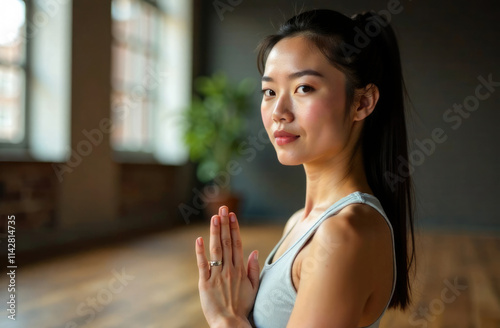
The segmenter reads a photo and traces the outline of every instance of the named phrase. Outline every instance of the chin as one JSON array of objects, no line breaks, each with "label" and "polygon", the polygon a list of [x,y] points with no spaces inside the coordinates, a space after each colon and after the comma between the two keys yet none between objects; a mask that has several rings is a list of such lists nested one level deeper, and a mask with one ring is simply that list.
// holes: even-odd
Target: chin
[{"label": "chin", "polygon": [[295,166],[302,165],[303,163],[303,162],[298,160],[295,158],[291,158],[290,156],[282,155],[280,157],[279,153],[277,156],[278,160],[282,165],[289,166]]}]

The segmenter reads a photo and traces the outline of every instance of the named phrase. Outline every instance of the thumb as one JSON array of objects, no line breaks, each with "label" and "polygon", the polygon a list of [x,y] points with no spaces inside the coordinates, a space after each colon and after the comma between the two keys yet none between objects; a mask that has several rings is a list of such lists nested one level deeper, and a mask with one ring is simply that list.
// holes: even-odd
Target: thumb
[{"label": "thumb", "polygon": [[260,266],[258,260],[258,256],[259,252],[256,250],[249,255],[247,268],[248,266],[248,272],[247,274],[250,281],[252,285],[255,290],[258,288],[259,284]]}]

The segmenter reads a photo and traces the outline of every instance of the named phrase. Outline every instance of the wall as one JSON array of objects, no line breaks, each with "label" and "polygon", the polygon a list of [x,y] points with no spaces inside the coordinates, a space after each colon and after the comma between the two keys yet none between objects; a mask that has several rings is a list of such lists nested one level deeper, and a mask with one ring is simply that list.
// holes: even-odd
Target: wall
[{"label": "wall", "polygon": [[[112,239],[119,239],[151,229],[164,229],[185,223],[176,206],[186,198],[192,182],[190,165],[172,166],[153,164],[125,164],[117,161],[111,148],[109,137],[109,120],[111,116],[110,87],[111,57],[111,2],[99,0],[73,1],[72,11],[71,76],[71,145],[72,154],[67,163],[34,162],[33,158],[17,158],[15,162],[4,162],[12,159],[2,155],[0,166],[0,238],[5,237],[7,215],[16,215],[17,252],[39,251],[41,255],[50,247],[81,243],[88,245]],[[65,251],[67,247],[59,247],[57,253]],[[44,119],[49,121],[55,119],[49,116]]]},{"label": "wall", "polygon": [[[448,139],[443,143],[439,144],[420,160],[416,152],[414,179],[416,184],[419,222],[425,227],[456,229],[475,229],[500,231],[500,218],[496,206],[500,184],[500,174],[498,170],[499,154],[494,143],[500,137],[495,125],[500,119],[500,91],[496,86],[488,99],[479,100],[477,109],[464,115],[459,126],[456,112],[444,114],[456,104],[461,105],[468,96],[474,97],[479,75],[486,78],[491,74],[494,81],[500,81],[498,30],[497,18],[500,11],[498,2],[481,0],[472,2],[468,1],[441,2],[400,0],[403,11],[391,18],[399,38],[404,72],[413,105],[409,126],[412,151],[419,150],[417,143],[430,138],[435,127],[443,129]],[[248,76],[260,79],[255,64],[255,48],[260,39],[269,34],[286,18],[302,9],[325,8],[334,9],[349,15],[371,9],[377,11],[387,8],[387,1],[284,1],[244,0],[231,2],[237,5],[219,15],[212,1],[204,1],[204,11],[209,15],[207,49],[207,72],[225,70],[235,80]],[[273,149],[269,145],[258,151],[258,156],[252,160],[240,159],[244,167],[243,173],[234,179],[235,188],[244,193],[246,202],[243,214],[249,220],[264,220],[281,221],[303,205],[305,181],[301,167],[283,167],[277,162]],[[248,125],[255,136],[262,127],[259,115],[259,95],[255,93],[255,109]]]},{"label": "wall", "polygon": [[[110,121],[111,114],[110,107],[111,41],[111,1],[76,1],[73,3],[71,105],[71,155],[67,167],[69,172],[62,174],[59,208],[61,224],[71,227],[79,225],[86,225],[92,222],[105,222],[117,218],[117,183],[119,168],[113,161],[109,135],[109,123],[107,130],[103,124],[104,119]],[[82,209],[75,212],[75,208]]]},{"label": "wall", "polygon": [[[16,219],[16,226],[19,230],[51,228],[56,225],[56,206],[57,180],[52,169],[48,163],[24,163],[12,162],[12,163],[0,163],[0,217],[5,218],[10,215],[15,215]],[[0,228],[0,233],[5,233],[7,230],[7,220],[3,219],[1,223]]]},{"label": "wall", "polygon": [[[91,220],[83,224],[76,222],[71,225],[71,216],[66,218],[66,222],[62,221],[62,213],[57,209],[62,199],[60,198],[61,187],[51,163],[5,162],[0,164],[0,218],[14,215],[16,219],[17,250],[21,252],[48,248],[74,242],[80,243],[90,239],[101,243],[106,239],[114,239],[126,238],[132,233],[137,235],[145,231],[164,229],[184,224],[183,218],[179,214],[177,206],[181,201],[185,201],[192,171],[187,165],[178,167],[150,164],[117,164],[121,171],[116,184],[117,196],[117,215],[99,223]],[[6,236],[7,228],[7,219],[0,221],[0,240]],[[72,213],[86,213],[86,209],[82,205],[76,204]]]},{"label": "wall", "polygon": [[168,166],[156,164],[121,164],[120,187],[119,217],[123,220],[127,221],[150,222],[160,222],[164,221],[164,226],[171,226],[178,225],[184,222],[178,211],[177,205],[182,201],[185,201],[187,191],[191,181],[192,169],[187,166]]}]

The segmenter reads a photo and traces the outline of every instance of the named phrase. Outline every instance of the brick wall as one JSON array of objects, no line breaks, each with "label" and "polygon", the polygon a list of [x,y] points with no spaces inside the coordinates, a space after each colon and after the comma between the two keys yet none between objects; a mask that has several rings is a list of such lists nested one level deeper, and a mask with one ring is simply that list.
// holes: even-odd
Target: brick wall
[{"label": "brick wall", "polygon": [[[7,215],[16,215],[16,233],[23,238],[23,245],[19,245],[19,249],[26,250],[34,249],[45,246],[65,244],[68,240],[75,241],[98,237],[110,237],[131,231],[147,230],[153,228],[166,228],[184,224],[177,208],[178,204],[185,200],[192,179],[192,170],[187,166],[179,167],[149,164],[120,164],[120,178],[118,182],[119,211],[118,218],[111,218],[110,223],[105,227],[101,224],[93,230],[92,225],[96,223],[89,221],[88,230],[83,229],[67,228],[61,225],[58,219],[58,210],[61,200],[59,196],[62,189],[50,163],[20,162],[0,162],[0,237],[5,236]],[[72,211],[76,212],[80,210],[76,208]],[[99,234],[91,233],[98,230]]]},{"label": "brick wall", "polygon": [[185,200],[190,181],[190,169],[187,167],[177,167],[160,165],[142,164],[121,164],[120,191],[120,205],[119,214],[122,220],[158,221],[165,220],[167,225],[178,225],[183,223],[182,219],[179,215],[177,207],[179,203]]},{"label": "brick wall", "polygon": [[50,163],[27,163],[9,162],[7,163],[0,163],[0,218],[2,218],[0,228],[2,233],[6,231],[6,220],[2,219],[9,215],[16,215],[16,226],[22,229],[34,229],[42,227],[53,227],[56,223],[56,200],[57,186],[58,182]]}]

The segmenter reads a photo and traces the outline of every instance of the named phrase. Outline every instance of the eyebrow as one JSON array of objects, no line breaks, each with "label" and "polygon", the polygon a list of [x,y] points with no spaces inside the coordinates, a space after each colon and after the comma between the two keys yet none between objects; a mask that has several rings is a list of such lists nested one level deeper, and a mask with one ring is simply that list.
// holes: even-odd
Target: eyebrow
[{"label": "eyebrow", "polygon": [[[288,79],[295,79],[304,76],[308,75],[322,77],[320,78],[324,78],[323,74],[322,74],[317,71],[310,69],[306,69],[308,70],[304,70],[292,73],[288,76]],[[262,82],[270,82],[274,81],[273,78],[272,78],[268,76],[263,76],[262,78]]]}]

